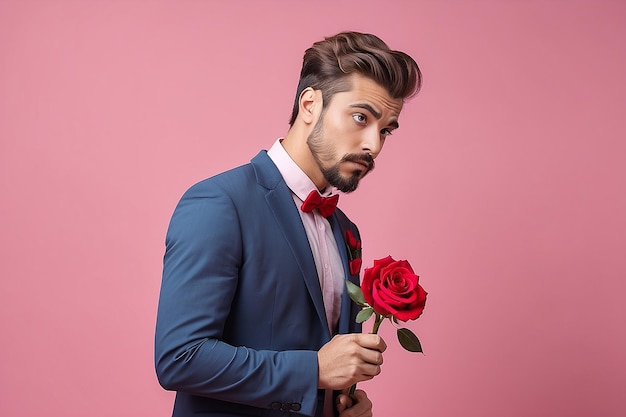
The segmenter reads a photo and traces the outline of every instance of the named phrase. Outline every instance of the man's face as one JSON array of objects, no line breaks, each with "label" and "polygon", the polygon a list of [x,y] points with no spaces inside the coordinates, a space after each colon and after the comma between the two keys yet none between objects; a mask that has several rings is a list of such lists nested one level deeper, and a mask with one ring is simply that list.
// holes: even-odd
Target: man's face
[{"label": "man's face", "polygon": [[329,184],[344,192],[351,192],[356,189],[360,180],[374,168],[374,160],[380,152],[387,136],[398,127],[398,119],[403,103],[402,99],[392,99],[384,88],[368,78],[355,74],[350,77],[352,87],[350,91],[336,93],[324,110],[307,140],[308,146],[324,177]]}]

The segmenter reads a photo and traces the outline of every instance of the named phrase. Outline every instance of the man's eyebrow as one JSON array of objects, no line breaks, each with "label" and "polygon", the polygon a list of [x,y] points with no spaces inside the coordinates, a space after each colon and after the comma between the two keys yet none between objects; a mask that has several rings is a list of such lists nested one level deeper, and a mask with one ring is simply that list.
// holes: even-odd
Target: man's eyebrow
[{"label": "man's eyebrow", "polygon": [[[372,106],[367,103],[356,103],[349,106],[352,108],[361,108],[367,110],[377,119],[381,119],[382,115],[381,113],[375,110]],[[399,126],[398,122],[395,120],[391,122],[390,121],[389,125],[397,129]]]},{"label": "man's eyebrow", "polygon": [[382,114],[374,109],[372,106],[366,103],[356,103],[351,105],[350,106],[350,107],[357,108],[362,108],[368,110],[376,119],[380,119],[382,116]]}]

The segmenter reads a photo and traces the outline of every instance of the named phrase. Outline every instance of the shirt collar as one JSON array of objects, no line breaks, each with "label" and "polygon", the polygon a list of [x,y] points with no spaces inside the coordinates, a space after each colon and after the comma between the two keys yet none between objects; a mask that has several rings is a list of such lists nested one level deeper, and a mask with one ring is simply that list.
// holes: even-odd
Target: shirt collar
[{"label": "shirt collar", "polygon": [[[295,162],[281,144],[282,139],[280,137],[272,146],[267,153],[278,169],[286,184],[290,189],[300,200],[304,201],[312,190],[317,190],[315,184]],[[329,196],[337,192],[336,188],[327,186],[327,190],[321,195]]]}]

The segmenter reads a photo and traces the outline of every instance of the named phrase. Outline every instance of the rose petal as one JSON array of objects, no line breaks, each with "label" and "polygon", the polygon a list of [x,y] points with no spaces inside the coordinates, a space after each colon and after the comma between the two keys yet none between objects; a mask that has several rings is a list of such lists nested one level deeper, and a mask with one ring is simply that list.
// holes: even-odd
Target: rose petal
[{"label": "rose petal", "polygon": [[375,260],[373,267],[365,269],[362,284],[363,293],[366,300],[374,309],[377,313],[386,316],[392,315],[399,320],[404,321],[416,319],[422,314],[425,304],[427,294],[419,284],[419,277],[414,272],[410,264],[405,260],[395,261],[390,255],[385,258]]},{"label": "rose petal", "polygon": [[349,230],[347,230],[345,234],[346,236],[347,243],[350,248],[354,248],[356,240],[351,231]]},{"label": "rose petal", "polygon": [[353,275],[357,275],[360,271],[362,264],[362,260],[361,258],[352,259],[349,263],[350,274]]}]

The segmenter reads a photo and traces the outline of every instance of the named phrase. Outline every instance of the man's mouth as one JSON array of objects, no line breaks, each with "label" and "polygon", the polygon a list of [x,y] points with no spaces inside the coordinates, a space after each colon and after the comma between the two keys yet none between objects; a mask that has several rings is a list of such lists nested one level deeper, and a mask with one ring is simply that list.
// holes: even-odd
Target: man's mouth
[{"label": "man's mouth", "polygon": [[363,167],[364,169],[369,170],[370,166],[366,161],[360,160],[354,160],[350,161],[352,162]]},{"label": "man's mouth", "polygon": [[360,175],[364,175],[374,169],[374,160],[370,155],[366,154],[362,155],[356,154],[350,154],[343,157],[342,162],[349,162],[354,164],[358,166],[358,171],[360,171]]},{"label": "man's mouth", "polygon": [[354,158],[350,159],[350,161],[357,164],[362,166],[366,171],[370,171],[373,167],[374,166],[374,162],[372,157],[368,155],[365,156],[361,158]]}]

